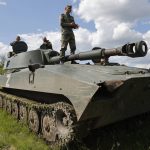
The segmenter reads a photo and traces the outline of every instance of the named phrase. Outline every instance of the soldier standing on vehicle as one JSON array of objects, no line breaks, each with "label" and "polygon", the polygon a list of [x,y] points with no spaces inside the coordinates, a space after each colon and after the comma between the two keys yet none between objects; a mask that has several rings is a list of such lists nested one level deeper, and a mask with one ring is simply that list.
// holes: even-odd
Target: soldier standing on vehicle
[{"label": "soldier standing on vehicle", "polygon": [[[75,54],[76,47],[75,38],[73,31],[73,29],[77,29],[79,28],[78,24],[75,23],[74,18],[74,17],[69,14],[72,12],[72,7],[71,5],[67,5],[65,8],[65,12],[62,14],[61,14],[60,18],[61,34],[61,46],[60,55],[62,64],[64,62],[63,60],[65,56],[65,52],[67,49],[68,43],[70,47],[70,52],[71,56],[73,54]],[[70,62],[73,64],[78,64],[74,61],[74,60]]]}]

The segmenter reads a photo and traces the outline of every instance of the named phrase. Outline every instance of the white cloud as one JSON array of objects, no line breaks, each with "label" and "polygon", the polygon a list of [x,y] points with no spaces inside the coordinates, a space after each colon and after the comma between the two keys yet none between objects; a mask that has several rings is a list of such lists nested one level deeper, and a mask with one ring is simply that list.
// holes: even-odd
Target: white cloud
[{"label": "white cloud", "polygon": [[130,25],[129,25],[125,23],[120,23],[119,25],[114,28],[113,35],[112,36],[114,40],[118,40],[119,42],[120,39],[124,39],[124,41],[130,41],[128,40],[132,41],[139,40],[142,38],[142,34],[138,32],[137,32],[130,28]]},{"label": "white cloud", "polygon": [[8,4],[5,2],[0,0],[0,5],[2,5],[6,6]]},{"label": "white cloud", "polygon": [[40,32],[43,30],[39,28],[38,27],[37,31]]},{"label": "white cloud", "polygon": [[[140,1],[142,0],[131,0],[133,1],[127,0],[91,0],[93,1],[87,0],[80,0],[79,7],[75,9],[75,13],[76,13],[83,19],[87,21],[93,21],[95,24],[96,31],[93,35],[92,45],[101,45],[107,47],[118,45],[121,43],[128,43],[126,42],[142,39],[142,34],[134,30],[134,26],[136,25],[137,21],[143,18],[148,17],[149,17],[150,11],[150,3],[146,0]],[[135,6],[136,3],[136,8]]]},{"label": "white cloud", "polygon": [[92,45],[91,46],[92,38],[92,33],[86,29],[82,28],[79,28],[79,29],[75,31],[76,42],[77,48],[77,52],[83,51],[87,51],[91,49]]},{"label": "white cloud", "polygon": [[1,41],[0,43],[0,54],[3,55],[10,51],[11,49],[11,47],[2,43]]},{"label": "white cloud", "polygon": [[150,47],[150,30],[148,31],[144,34],[143,35],[143,39],[145,39]]},{"label": "white cloud", "polygon": [[148,0],[109,0],[91,0],[93,1],[87,0],[80,0],[79,9],[78,7],[77,13],[84,19],[88,21],[93,20],[97,20],[97,19],[102,21],[102,20],[106,21],[105,20],[115,21],[128,22],[128,21],[132,22],[138,18],[149,17],[150,7]]},{"label": "white cloud", "polygon": [[42,42],[43,37],[47,37],[47,39],[51,41],[53,45],[53,47],[55,50],[59,50],[60,48],[60,44],[59,46],[60,40],[60,34],[57,32],[44,32],[42,33],[37,33],[39,34],[35,33],[23,34],[20,35],[25,42],[27,43],[29,51],[30,50],[34,50],[38,48],[39,48],[43,41]]},{"label": "white cloud", "polygon": [[75,3],[79,0],[72,0],[73,2],[74,3]]}]

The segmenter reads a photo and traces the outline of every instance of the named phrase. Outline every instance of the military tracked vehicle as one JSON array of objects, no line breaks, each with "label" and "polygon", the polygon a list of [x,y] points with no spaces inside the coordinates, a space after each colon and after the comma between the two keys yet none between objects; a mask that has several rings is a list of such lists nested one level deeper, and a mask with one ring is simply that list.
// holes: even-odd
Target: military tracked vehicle
[{"label": "military tracked vehicle", "polygon": [[[148,49],[147,45],[143,40],[136,43],[129,43],[117,48],[107,49],[96,47],[92,50],[72,55],[65,56],[64,58],[60,57],[58,52],[50,49],[39,49],[25,52],[25,44],[21,44],[21,48],[17,46],[16,54],[9,52],[7,60],[4,67],[6,74],[0,76],[0,84],[1,88],[0,95],[0,107],[8,112],[21,121],[26,122],[31,130],[40,135],[48,142],[61,143],[67,142],[75,137],[75,135],[84,136],[89,131],[115,122],[130,117],[149,111],[150,111],[150,72],[148,69],[136,68],[109,62],[109,57],[114,56],[127,56],[132,58],[139,57],[144,57],[147,53]],[[94,64],[71,64],[66,62],[74,60],[92,60]],[[60,64],[62,58],[65,64]]]}]

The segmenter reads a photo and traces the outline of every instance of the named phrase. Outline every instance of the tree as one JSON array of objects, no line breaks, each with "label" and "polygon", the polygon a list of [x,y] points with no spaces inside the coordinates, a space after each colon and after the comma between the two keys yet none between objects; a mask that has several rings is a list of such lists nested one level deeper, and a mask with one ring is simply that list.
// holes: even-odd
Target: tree
[{"label": "tree", "polygon": [[6,56],[3,54],[1,54],[0,57],[0,65],[3,66],[4,66],[4,64],[6,60]]},{"label": "tree", "polygon": [[3,54],[1,55],[0,56],[0,74],[4,74],[5,72],[3,69],[4,64],[6,60],[6,56]]}]

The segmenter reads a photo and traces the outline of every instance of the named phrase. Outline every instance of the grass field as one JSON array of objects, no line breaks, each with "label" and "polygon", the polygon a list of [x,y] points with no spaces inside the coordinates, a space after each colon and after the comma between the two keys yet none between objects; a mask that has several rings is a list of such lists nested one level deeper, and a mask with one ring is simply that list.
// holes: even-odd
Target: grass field
[{"label": "grass field", "polygon": [[40,139],[35,135],[30,132],[29,131],[26,126],[20,123],[19,123],[5,112],[0,110],[0,150],[48,150],[49,148],[44,142],[44,141]]},{"label": "grass field", "polygon": [[3,69],[3,64],[2,66],[0,62],[0,75],[4,74],[5,71]]}]

